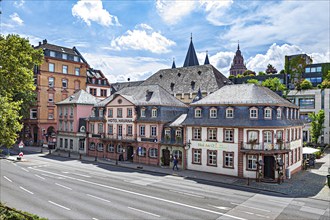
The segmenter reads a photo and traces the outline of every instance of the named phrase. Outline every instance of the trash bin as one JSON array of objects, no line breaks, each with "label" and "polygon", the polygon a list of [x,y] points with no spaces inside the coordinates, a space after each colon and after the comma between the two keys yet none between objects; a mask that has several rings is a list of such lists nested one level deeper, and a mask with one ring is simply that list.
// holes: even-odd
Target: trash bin
[{"label": "trash bin", "polygon": [[289,179],[291,179],[291,174],[290,169],[286,168],[288,169],[285,169],[286,178]]},{"label": "trash bin", "polygon": [[330,175],[327,175],[327,184],[330,189]]}]

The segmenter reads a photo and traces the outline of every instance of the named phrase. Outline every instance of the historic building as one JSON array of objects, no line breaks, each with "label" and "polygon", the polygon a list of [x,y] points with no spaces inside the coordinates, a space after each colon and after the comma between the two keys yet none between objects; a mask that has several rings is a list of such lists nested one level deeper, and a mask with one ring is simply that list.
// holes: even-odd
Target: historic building
[{"label": "historic building", "polygon": [[87,154],[91,156],[102,157],[115,160],[126,160],[140,163],[156,165],[160,165],[160,149],[164,124],[172,121],[187,111],[187,106],[175,98],[160,86],[156,85],[147,85],[149,86],[126,87],[95,105],[93,109],[92,115],[88,120],[88,147]]},{"label": "historic building", "polygon": [[83,90],[80,90],[76,93],[75,93],[64,100],[56,103],[58,111],[57,119],[58,123],[57,132],[57,149],[84,154],[86,153],[85,143],[86,135],[86,123],[85,119],[91,115],[92,109],[95,104],[100,101],[100,100]]},{"label": "historic building", "polygon": [[247,69],[244,63],[244,59],[241,53],[240,48],[238,43],[238,45],[237,50],[232,62],[230,70],[230,75],[237,76],[238,74],[242,75]]},{"label": "historic building", "polygon": [[182,123],[186,128],[186,142],[189,143],[187,153],[187,169],[209,172],[241,177],[263,179],[273,181],[283,176],[282,174],[287,174],[287,177],[301,169],[302,153],[302,132],[303,124],[299,117],[299,108],[295,105],[279,96],[267,88],[250,84],[242,84],[240,85],[230,85],[226,86],[198,101],[190,104],[189,110],[186,120]]},{"label": "historic building", "polygon": [[110,86],[110,85],[107,78],[104,75],[101,70],[98,70],[90,68],[87,70],[87,74],[86,91],[88,92],[94,96],[100,99],[103,99],[111,95]]},{"label": "historic building", "polygon": [[85,60],[76,48],[68,48],[47,43],[47,40],[43,40],[43,43],[39,42],[39,45],[34,48],[38,49],[41,48],[44,52],[44,62],[38,67],[36,67],[34,73],[37,97],[37,104],[30,109],[30,117],[24,120],[23,140],[28,140],[33,143],[50,141],[49,136],[55,136],[56,132],[57,122],[56,118],[57,112],[55,103],[65,99],[80,89],[86,89],[86,72],[89,66]]}]

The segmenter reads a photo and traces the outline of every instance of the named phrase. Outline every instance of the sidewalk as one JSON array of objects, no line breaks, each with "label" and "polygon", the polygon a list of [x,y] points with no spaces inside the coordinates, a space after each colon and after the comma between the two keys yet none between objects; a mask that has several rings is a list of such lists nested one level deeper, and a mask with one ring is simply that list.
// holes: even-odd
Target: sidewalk
[{"label": "sidewalk", "polygon": [[[284,180],[282,184],[272,183],[257,182],[254,180],[249,180],[241,178],[197,171],[189,170],[185,170],[173,171],[171,167],[166,167],[152,166],[143,164],[139,164],[126,161],[117,161],[104,158],[98,158],[95,162],[95,157],[91,157],[82,155],[81,159],[78,153],[70,153],[70,159],[106,164],[140,170],[162,174],[179,176],[188,179],[204,183],[208,182],[209,183],[219,185],[224,185],[227,187],[235,186],[242,187],[243,190],[253,189],[265,192],[270,192],[277,193],[283,196],[287,196],[299,198],[306,198],[306,197],[323,200],[330,201],[330,190],[326,183],[326,177],[328,175],[328,170],[330,166],[330,149],[328,148],[324,156],[320,159],[316,159],[316,164],[315,168],[302,171],[292,176],[292,178]],[[69,153],[65,151],[52,151],[51,156],[69,157]],[[32,152],[40,153],[40,147],[26,147],[25,150]],[[50,152],[46,149],[43,149],[43,154],[47,154]],[[16,160],[16,155],[14,158],[7,158]]]}]

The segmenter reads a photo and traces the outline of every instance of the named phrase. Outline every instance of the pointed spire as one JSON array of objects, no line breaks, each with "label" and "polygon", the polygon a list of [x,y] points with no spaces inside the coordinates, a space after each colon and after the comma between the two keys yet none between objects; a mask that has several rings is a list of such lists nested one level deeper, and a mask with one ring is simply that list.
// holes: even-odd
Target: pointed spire
[{"label": "pointed spire", "polygon": [[176,67],[175,62],[175,58],[173,58],[172,69],[175,69]]},{"label": "pointed spire", "polygon": [[196,53],[194,47],[192,40],[192,33],[191,35],[191,39],[187,54],[185,60],[183,67],[185,67],[199,65],[199,64]]},{"label": "pointed spire", "polygon": [[237,50],[240,50],[239,43],[239,39],[238,41],[238,46]]},{"label": "pointed spire", "polygon": [[202,99],[203,98],[202,95],[200,88],[199,89],[196,96],[195,97],[192,102],[193,103],[198,101]]},{"label": "pointed spire", "polygon": [[206,55],[204,63],[204,65],[209,64],[210,64],[208,56],[208,51],[206,51]]}]

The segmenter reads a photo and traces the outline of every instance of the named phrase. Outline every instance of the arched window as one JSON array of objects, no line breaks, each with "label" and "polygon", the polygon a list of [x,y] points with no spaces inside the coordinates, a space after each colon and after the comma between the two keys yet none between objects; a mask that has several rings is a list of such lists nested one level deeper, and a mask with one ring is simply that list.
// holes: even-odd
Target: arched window
[{"label": "arched window", "polygon": [[198,108],[195,109],[195,118],[201,118],[202,116],[202,109],[198,107]]},{"label": "arched window", "polygon": [[270,107],[266,107],[264,110],[264,118],[267,119],[271,119],[272,117],[272,109]]},{"label": "arched window", "polygon": [[152,148],[150,149],[149,150],[149,157],[156,158],[158,157],[158,149],[156,148]]},{"label": "arched window", "polygon": [[117,147],[117,153],[123,153],[123,149],[122,145],[118,144]]},{"label": "arched window", "polygon": [[97,151],[98,151],[102,152],[103,150],[103,143],[98,143],[97,146]]},{"label": "arched window", "polygon": [[137,155],[143,157],[147,156],[146,155],[146,148],[144,147],[139,147],[137,150]]},{"label": "arched window", "polygon": [[89,146],[89,150],[95,150],[95,143],[93,142],[91,142]]}]

